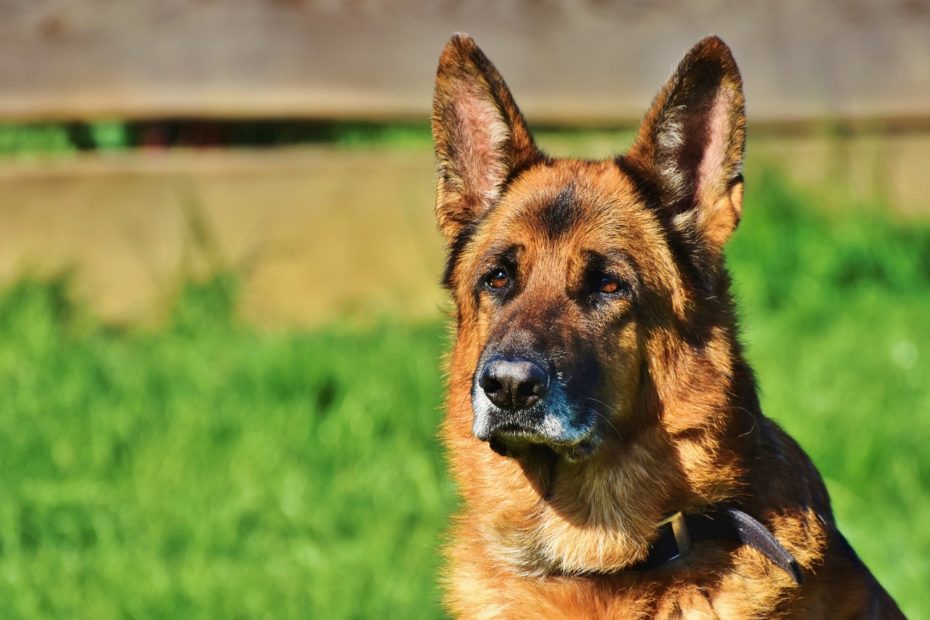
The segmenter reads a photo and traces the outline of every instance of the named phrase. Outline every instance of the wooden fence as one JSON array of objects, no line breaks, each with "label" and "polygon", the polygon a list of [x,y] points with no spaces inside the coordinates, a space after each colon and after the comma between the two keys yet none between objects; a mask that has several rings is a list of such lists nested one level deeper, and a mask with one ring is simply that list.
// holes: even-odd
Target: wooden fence
[{"label": "wooden fence", "polygon": [[926,118],[930,109],[930,5],[927,0],[720,0],[693,3],[685,0],[626,1],[446,0],[433,1],[347,0],[0,0],[0,119],[161,118],[165,117],[422,118],[427,114],[435,62],[443,43],[453,31],[469,31],[502,69],[529,115],[541,121],[615,123],[638,118],[644,105],[686,49],[705,34],[718,33],[732,46],[744,72],[750,117],[757,121],[808,120],[814,118]]},{"label": "wooden fence", "polygon": [[[636,121],[681,54],[698,38],[714,31],[731,44],[744,74],[751,123],[749,155],[780,165],[792,179],[811,184],[842,183],[859,196],[879,195],[900,211],[930,214],[930,4],[927,0],[843,1],[684,0],[539,2],[529,0],[408,2],[377,0],[0,0],[0,122],[184,119],[427,119],[437,54],[452,31],[470,31],[503,72],[532,124],[628,125]],[[153,321],[162,317],[182,278],[230,268],[244,277],[242,312],[249,319],[269,326],[315,323],[343,315],[403,314],[435,318],[445,299],[437,284],[442,251],[432,220],[432,166],[430,150],[350,152],[317,148],[262,151],[140,152],[89,155],[53,161],[0,160],[0,281],[73,269],[77,291],[101,316],[118,321]],[[817,132],[826,124],[844,130],[838,141]]]}]

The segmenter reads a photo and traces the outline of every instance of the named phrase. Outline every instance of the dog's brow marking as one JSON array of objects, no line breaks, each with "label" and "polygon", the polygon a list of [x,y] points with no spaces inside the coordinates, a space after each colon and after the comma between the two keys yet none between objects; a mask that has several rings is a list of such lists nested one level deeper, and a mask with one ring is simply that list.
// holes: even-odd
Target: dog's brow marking
[{"label": "dog's brow marking", "polygon": [[481,258],[482,262],[489,266],[498,266],[513,267],[518,261],[519,255],[523,247],[518,244],[495,244],[484,253]]},{"label": "dog's brow marking", "polygon": [[573,185],[569,184],[562,189],[552,202],[543,209],[540,214],[540,219],[543,229],[550,238],[556,238],[568,232],[574,225],[578,217],[577,207],[575,203],[575,190]]},{"label": "dog's brow marking", "polygon": [[457,265],[459,258],[472,239],[476,231],[476,227],[473,223],[463,227],[461,231],[458,233],[450,247],[443,272],[442,285],[447,288],[452,288],[453,284],[453,274]]}]

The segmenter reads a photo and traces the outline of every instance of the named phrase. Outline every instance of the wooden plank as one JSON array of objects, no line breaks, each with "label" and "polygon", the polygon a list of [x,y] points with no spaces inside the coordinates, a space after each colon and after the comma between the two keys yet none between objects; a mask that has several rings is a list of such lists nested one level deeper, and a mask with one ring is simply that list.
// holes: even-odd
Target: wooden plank
[{"label": "wooden plank", "polygon": [[441,243],[432,218],[433,172],[430,153],[362,153],[309,150],[182,152],[159,155],[135,153],[111,157],[86,156],[57,162],[6,164],[0,170],[0,282],[10,282],[28,272],[41,276],[71,270],[77,295],[106,320],[149,323],[163,318],[181,282],[223,270],[235,271],[243,280],[242,315],[250,321],[270,327],[316,323],[342,316],[370,319],[384,314],[436,318],[445,298],[438,286],[442,261]]},{"label": "wooden plank", "polygon": [[930,13],[929,0],[886,0],[872,3],[849,0],[725,0],[697,3],[684,1],[539,3],[531,0],[436,2],[289,0],[119,0],[0,0],[0,119],[19,120],[186,117],[239,118],[269,117],[394,119],[427,117],[437,54],[452,31],[470,31],[506,75],[531,120],[554,122],[622,123],[637,118],[682,53],[700,37],[715,31],[731,44],[744,71],[750,116],[755,120],[876,117],[925,118],[930,108]]},{"label": "wooden plank", "polygon": [[[242,282],[241,314],[248,322],[270,327],[309,325],[346,317],[368,319],[391,315],[425,319],[438,318],[448,303],[439,283],[444,250],[433,220],[434,172],[431,152],[426,147],[399,151],[364,152],[329,149],[283,149],[267,151],[135,152],[105,157],[89,155],[55,161],[7,162],[0,165],[0,286],[31,272],[39,276],[71,270],[77,294],[95,313],[111,321],[151,323],[163,319],[181,281],[225,269],[240,274]],[[930,134],[829,139],[750,137],[749,183],[761,163],[783,169],[789,179],[808,186],[831,187],[830,197],[851,196],[854,202],[879,197],[904,214],[930,217]],[[582,142],[561,133],[544,138],[542,146],[557,156],[604,157],[625,147],[608,135]]]}]

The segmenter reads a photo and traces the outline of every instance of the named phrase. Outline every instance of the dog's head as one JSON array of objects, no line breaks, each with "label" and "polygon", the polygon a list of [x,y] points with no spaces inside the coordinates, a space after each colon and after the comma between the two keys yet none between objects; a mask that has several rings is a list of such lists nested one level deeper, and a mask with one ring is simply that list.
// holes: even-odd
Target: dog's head
[{"label": "dog's head", "polygon": [[606,436],[634,428],[671,387],[656,383],[650,368],[663,362],[665,376],[676,373],[674,347],[707,347],[706,333],[730,315],[721,248],[740,220],[745,122],[741,79],[728,47],[714,36],[700,41],[687,55],[655,99],[627,155],[599,162],[551,159],[538,149],[504,81],[472,39],[458,34],[446,45],[438,67],[432,124],[439,171],[437,218],[450,250],[444,279],[458,306],[458,351],[468,366],[474,435],[502,454],[518,454],[525,446],[542,445],[575,462],[594,454]]}]

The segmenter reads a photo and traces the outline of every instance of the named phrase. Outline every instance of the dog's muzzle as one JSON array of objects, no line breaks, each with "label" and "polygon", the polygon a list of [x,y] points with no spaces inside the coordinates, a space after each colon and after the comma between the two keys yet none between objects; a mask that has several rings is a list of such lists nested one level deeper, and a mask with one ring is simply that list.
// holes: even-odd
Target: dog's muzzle
[{"label": "dog's muzzle", "polygon": [[512,454],[512,447],[521,444],[538,444],[547,445],[564,454],[582,458],[593,450],[594,415],[589,410],[577,411],[569,403],[564,389],[554,372],[538,361],[529,358],[516,356],[492,356],[479,365],[473,381],[472,400],[474,413],[473,432],[478,439],[489,442],[494,450],[502,454]]}]

